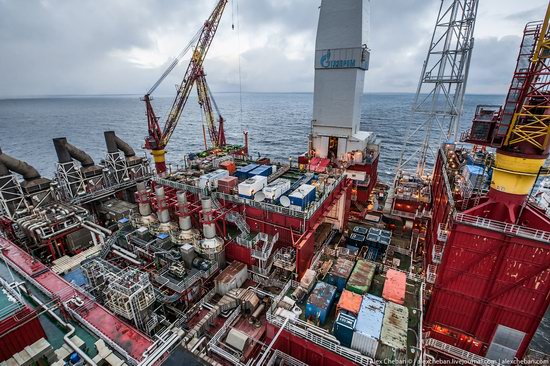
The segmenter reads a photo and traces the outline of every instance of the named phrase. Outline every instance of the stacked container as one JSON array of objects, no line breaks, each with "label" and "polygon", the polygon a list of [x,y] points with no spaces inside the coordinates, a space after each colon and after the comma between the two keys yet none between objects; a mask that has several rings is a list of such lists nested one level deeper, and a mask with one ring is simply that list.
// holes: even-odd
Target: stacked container
[{"label": "stacked container", "polygon": [[373,280],[375,273],[376,268],[374,263],[363,260],[358,260],[346,285],[346,289],[355,293],[361,295],[365,294],[368,290]]},{"label": "stacked container", "polygon": [[228,176],[226,177],[220,178],[218,181],[218,190],[224,193],[230,194],[235,186],[236,186],[238,181],[237,177],[232,176]]},{"label": "stacked container", "polygon": [[404,304],[406,291],[406,273],[392,269],[389,269],[386,274],[386,279],[384,284],[383,293],[382,295],[384,299],[399,304]]},{"label": "stacked container", "polygon": [[268,165],[261,165],[257,167],[249,172],[249,176],[256,176],[258,175],[268,177],[272,174],[273,171],[272,166]]},{"label": "stacked container", "polygon": [[251,176],[249,173],[260,165],[256,164],[249,164],[249,165],[242,167],[236,170],[235,174],[238,178],[240,180],[244,180],[250,177]]},{"label": "stacked container", "polygon": [[356,233],[362,235],[367,235],[368,229],[366,227],[357,225],[353,229],[353,233]]},{"label": "stacked container", "polygon": [[355,327],[351,344],[351,348],[373,358],[376,356],[381,336],[381,331],[384,318],[385,306],[384,300],[378,297],[369,294],[364,296]]},{"label": "stacked container", "polygon": [[340,341],[341,345],[349,348],[351,345],[356,322],[357,321],[355,317],[340,311],[333,326],[333,335]]},{"label": "stacked container", "polygon": [[337,305],[336,311],[338,314],[342,312],[352,316],[357,317],[359,313],[361,306],[362,300],[362,296],[360,295],[344,289],[341,295]]},{"label": "stacked container", "polygon": [[353,270],[354,264],[352,261],[340,256],[332,266],[327,276],[327,282],[337,287],[338,291],[342,291],[345,287],[348,279]]},{"label": "stacked container", "polygon": [[331,308],[333,304],[336,292],[336,287],[324,282],[318,282],[308,299],[306,306],[306,311],[305,315],[307,320],[317,320],[320,326],[325,324],[328,314],[330,314]]},{"label": "stacked container", "polygon": [[204,189],[208,186],[210,187],[217,188],[218,186],[218,180],[224,177],[225,177],[229,176],[229,172],[227,170],[223,169],[218,169],[210,173],[200,176],[199,183],[199,188]]},{"label": "stacked container", "polygon": [[273,201],[277,201],[282,194],[286,192],[290,189],[291,183],[289,179],[279,178],[274,181],[268,184],[263,190],[266,199]]},{"label": "stacked container", "polygon": [[316,197],[316,190],[315,186],[307,184],[302,184],[301,186],[291,193],[288,197],[290,200],[290,204],[299,208],[303,210],[305,208],[311,203],[315,201]]},{"label": "stacked container", "polygon": [[405,364],[407,359],[407,340],[408,318],[408,310],[406,307],[389,302],[386,305],[380,337],[379,345],[376,354],[376,358],[382,360],[387,360],[395,364]]},{"label": "stacked container", "polygon": [[353,232],[350,236],[348,240],[348,245],[350,245],[359,248],[363,247],[363,245],[365,245],[366,238],[364,235],[357,233]]},{"label": "stacked container", "polygon": [[267,184],[267,177],[263,176],[254,176],[247,179],[242,183],[238,184],[238,188],[239,196],[249,199],[253,199],[255,194],[261,191]]}]

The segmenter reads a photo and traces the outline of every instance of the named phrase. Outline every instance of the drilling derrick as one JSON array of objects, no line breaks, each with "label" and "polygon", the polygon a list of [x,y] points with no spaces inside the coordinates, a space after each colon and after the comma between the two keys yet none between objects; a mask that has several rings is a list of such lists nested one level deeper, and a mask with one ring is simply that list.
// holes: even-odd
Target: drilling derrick
[{"label": "drilling derrick", "polygon": [[[396,172],[393,188],[386,202],[386,212],[409,219],[413,218],[426,209],[430,202],[429,184],[432,172],[428,169],[429,161],[435,160],[436,153],[432,147],[437,146],[444,141],[454,141],[463,109],[464,96],[474,42],[473,35],[478,5],[478,0],[442,0],[426,58],[424,62],[412,110],[412,118],[406,134]],[[410,151],[414,146],[418,146],[414,151]]]},{"label": "drilling derrick", "polygon": [[[425,343],[434,353],[464,359],[471,363],[504,362],[525,356],[530,343],[550,303],[550,218],[531,202],[530,196],[539,177],[548,173],[544,163],[549,154],[550,119],[550,55],[549,7],[544,21],[528,23],[525,28],[515,71],[504,106],[478,106],[470,130],[462,136],[462,140],[484,148],[473,154],[452,144],[444,144],[439,151],[431,187],[434,196],[432,210],[431,234],[425,252],[428,306],[425,321],[425,329],[429,336]],[[487,188],[480,189],[473,200],[462,186],[463,181],[472,181],[476,166]],[[494,159],[484,147],[496,148]],[[481,156],[492,157],[488,159],[475,160]]]}]

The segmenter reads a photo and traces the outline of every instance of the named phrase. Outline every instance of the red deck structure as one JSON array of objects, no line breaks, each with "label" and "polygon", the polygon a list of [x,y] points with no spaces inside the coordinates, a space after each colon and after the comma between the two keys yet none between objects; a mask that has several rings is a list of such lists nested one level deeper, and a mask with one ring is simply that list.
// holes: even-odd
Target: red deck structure
[{"label": "red deck structure", "polygon": [[446,170],[446,158],[444,152],[440,150],[434,174],[433,189],[432,227],[428,231],[426,264],[436,275],[426,316],[426,325],[430,329],[432,337],[479,355],[484,356],[499,328],[505,327],[524,334],[516,354],[519,359],[523,356],[550,302],[550,221],[530,205],[524,207],[522,225],[515,225],[509,211],[499,207],[500,203],[484,198],[479,205],[463,212],[454,211],[453,193]]},{"label": "red deck structure", "polygon": [[10,241],[0,238],[0,249],[3,255],[11,266],[49,297],[64,302],[76,295],[85,302],[85,306],[75,307],[71,306],[72,310],[83,319],[86,326],[96,333],[100,333],[103,337],[112,342],[136,361],[142,361],[144,352],[153,344],[152,340],[141,332],[125,323],[112,313],[97,303],[87,295],[70,284],[39,261],[34,260],[30,255]]}]

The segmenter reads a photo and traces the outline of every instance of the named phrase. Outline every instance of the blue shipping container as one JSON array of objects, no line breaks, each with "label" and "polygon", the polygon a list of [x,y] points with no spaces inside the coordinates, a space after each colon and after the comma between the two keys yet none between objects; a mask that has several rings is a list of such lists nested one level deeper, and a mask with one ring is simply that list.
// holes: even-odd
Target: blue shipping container
[{"label": "blue shipping container", "polygon": [[354,330],[356,322],[356,318],[353,316],[344,312],[340,312],[334,324],[333,329],[333,335],[340,341],[341,345],[349,348],[351,345]]},{"label": "blue shipping container", "polygon": [[366,235],[368,231],[368,229],[366,227],[362,226],[355,226],[353,229],[353,233],[356,233],[362,235]]},{"label": "blue shipping container", "polygon": [[257,164],[249,164],[249,165],[242,167],[238,168],[235,174],[239,179],[243,180],[249,177],[249,172],[250,172],[255,169],[260,165]]},{"label": "blue shipping container", "polygon": [[306,314],[305,312],[306,319],[317,320],[320,325],[324,325],[327,317],[331,310],[334,300],[336,292],[336,287],[327,283],[319,281],[309,297],[306,306]]},{"label": "blue shipping container", "polygon": [[248,175],[249,177],[258,175],[268,177],[272,174],[272,166],[262,165],[248,172]]},{"label": "blue shipping container", "polygon": [[359,248],[361,248],[365,243],[366,238],[364,235],[356,233],[352,233],[349,238],[348,240],[348,244],[350,244]]},{"label": "blue shipping container", "polygon": [[297,189],[288,196],[292,205],[298,206],[302,208],[302,209],[306,207],[311,203],[315,201],[316,197],[316,190],[315,186],[304,184]]}]

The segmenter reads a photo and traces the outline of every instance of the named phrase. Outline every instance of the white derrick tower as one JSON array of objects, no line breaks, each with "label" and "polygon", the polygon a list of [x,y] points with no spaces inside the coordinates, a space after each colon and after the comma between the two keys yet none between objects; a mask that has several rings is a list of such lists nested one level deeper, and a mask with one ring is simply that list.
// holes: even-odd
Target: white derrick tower
[{"label": "white derrick tower", "polygon": [[313,119],[312,124],[311,147],[316,157],[328,158],[334,161],[349,162],[356,154],[363,155],[369,142],[373,137],[371,133],[360,131],[361,104],[364,82],[364,74],[368,67],[369,55],[368,44],[370,0],[322,0],[316,39]]}]

